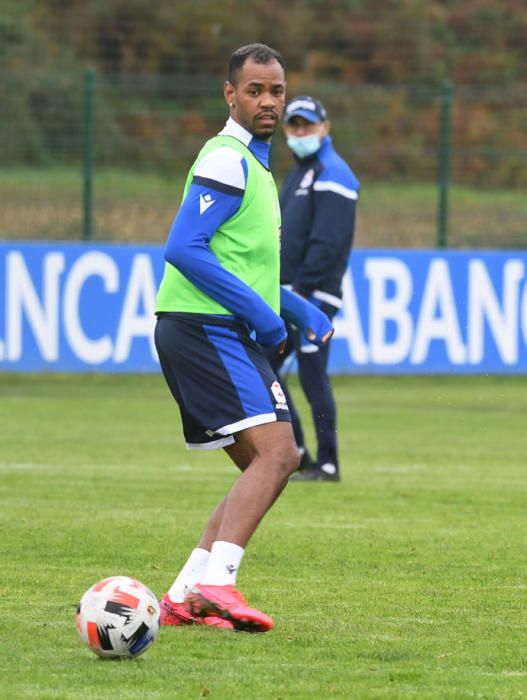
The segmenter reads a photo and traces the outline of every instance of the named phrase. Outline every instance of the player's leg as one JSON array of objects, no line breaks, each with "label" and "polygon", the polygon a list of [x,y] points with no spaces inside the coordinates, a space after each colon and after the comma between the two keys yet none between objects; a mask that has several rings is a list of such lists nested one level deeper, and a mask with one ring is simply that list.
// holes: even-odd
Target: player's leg
[{"label": "player's leg", "polygon": [[[285,484],[288,476],[296,467],[298,459],[285,398],[278,382],[259,346],[250,339],[243,324],[212,319],[201,322],[197,319],[176,317],[157,325],[156,344],[165,376],[180,407],[188,449],[224,447],[244,472],[224,501],[218,505],[211,517],[197,550],[206,551],[210,545],[210,555],[196,593],[186,597],[186,609],[195,618],[219,614],[240,629],[264,630],[273,625],[269,617],[248,607],[233,583],[247,541],[257,525]],[[216,603],[204,603],[200,585],[207,583],[209,596],[219,592],[228,610],[220,609]],[[269,465],[267,478],[262,477],[265,464]],[[262,491],[259,498],[254,496],[255,486]]]},{"label": "player's leg", "polygon": [[[243,431],[236,436],[236,442],[223,448],[242,473],[255,462],[257,467],[262,457],[258,438],[263,431],[266,441],[268,433],[282,432],[288,429],[276,426],[288,426],[288,423],[272,423]],[[237,495],[232,496],[232,492],[240,490],[239,481],[240,477],[229,494],[217,505],[208,521],[207,525],[197,547],[210,551],[214,541],[220,539],[224,536],[230,536],[231,533],[220,532],[220,527],[223,523],[223,531],[225,527],[224,512],[228,501],[230,509]],[[269,450],[266,459],[274,460],[273,454],[275,450]],[[275,494],[274,501],[282,489],[274,488]],[[284,476],[280,475],[277,479],[283,483]],[[292,467],[288,467],[284,473],[289,474]],[[270,469],[276,468],[274,462]],[[254,438],[255,433],[257,439],[255,444]]]},{"label": "player's leg", "polygon": [[[261,519],[282,491],[290,474],[295,469],[298,462],[298,455],[294,449],[290,424],[286,422],[276,422],[244,430],[237,434],[235,443],[224,448],[227,453],[242,473],[234,484],[229,493],[217,506],[210,517],[204,532],[198,544],[198,548],[210,551],[214,542],[218,540],[231,542],[244,548]],[[228,581],[234,583],[235,579]]]},{"label": "player's leg", "polygon": [[[254,446],[250,440],[244,440],[242,432],[233,444],[223,448],[242,473],[248,468],[257,456]],[[206,550],[210,550],[214,541],[218,539],[218,534],[228,496],[226,496],[216,507],[210,517],[203,534],[198,544],[198,547]]]},{"label": "player's leg", "polygon": [[246,451],[252,451],[255,456],[234,484],[227,497],[216,539],[224,539],[245,547],[258,524],[284,488],[291,473],[297,468],[299,459],[290,422],[276,422],[250,428],[241,432],[237,436],[236,446],[229,446],[224,449],[236,460],[237,445]]},{"label": "player's leg", "polygon": [[[213,544],[216,539],[227,497],[224,497],[213,511],[207,523],[204,531],[196,547],[183,567],[165,597],[164,602],[174,608],[174,603],[182,604],[185,597],[192,586],[201,581],[206,570]],[[246,445],[235,443],[228,452],[242,472],[250,463],[254,456],[253,451],[248,449]],[[194,618],[183,610],[183,615],[190,622]]]},{"label": "player's leg", "polygon": [[[236,588],[236,578],[246,545],[262,519],[286,485],[288,478],[298,465],[298,453],[290,424],[286,422],[276,422],[249,428],[237,434],[235,444],[225,448],[242,472],[218,510],[221,515],[207,567],[201,581],[193,587],[186,598],[187,609],[195,616],[215,614],[232,623],[237,629],[251,631],[265,631],[274,626],[271,618],[254,608],[250,608],[240,592]],[[208,537],[212,535],[213,528],[209,527]]]}]

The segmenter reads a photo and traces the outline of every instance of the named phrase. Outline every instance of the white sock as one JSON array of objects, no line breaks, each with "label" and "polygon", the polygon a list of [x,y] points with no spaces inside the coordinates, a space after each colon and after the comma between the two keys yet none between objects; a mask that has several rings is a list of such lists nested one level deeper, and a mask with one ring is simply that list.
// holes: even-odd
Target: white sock
[{"label": "white sock", "polygon": [[187,561],[181,570],[168,592],[168,596],[172,602],[183,602],[186,594],[191,587],[196,583],[200,581],[207,566],[211,553],[207,550],[200,548],[195,548],[192,552]]},{"label": "white sock", "polygon": [[204,574],[199,582],[204,585],[235,585],[237,574],[244,552],[244,548],[232,543],[221,541],[215,541],[212,546],[208,563]]}]

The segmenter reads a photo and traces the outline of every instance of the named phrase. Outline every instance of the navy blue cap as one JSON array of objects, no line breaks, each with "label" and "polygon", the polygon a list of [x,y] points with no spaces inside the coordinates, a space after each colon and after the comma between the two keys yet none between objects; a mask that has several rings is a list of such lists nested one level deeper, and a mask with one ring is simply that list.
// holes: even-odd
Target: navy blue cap
[{"label": "navy blue cap", "polygon": [[284,120],[287,124],[293,117],[301,117],[313,123],[327,121],[327,114],[326,110],[320,101],[310,96],[300,96],[293,99],[286,107],[284,116]]}]

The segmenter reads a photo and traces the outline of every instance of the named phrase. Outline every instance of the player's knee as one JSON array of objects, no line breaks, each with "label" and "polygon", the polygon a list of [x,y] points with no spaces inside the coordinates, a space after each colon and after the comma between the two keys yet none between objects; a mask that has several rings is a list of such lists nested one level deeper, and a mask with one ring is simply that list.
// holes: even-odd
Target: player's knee
[{"label": "player's knee", "polygon": [[295,443],[293,440],[281,445],[276,455],[275,464],[281,478],[285,480],[298,468],[300,460],[300,455]]}]

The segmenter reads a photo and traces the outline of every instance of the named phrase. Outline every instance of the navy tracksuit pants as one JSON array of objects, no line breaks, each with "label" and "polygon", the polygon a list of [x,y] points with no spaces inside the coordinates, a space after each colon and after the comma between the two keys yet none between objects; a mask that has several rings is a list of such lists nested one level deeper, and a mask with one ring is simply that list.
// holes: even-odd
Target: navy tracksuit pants
[{"label": "navy tracksuit pants", "polygon": [[[337,437],[336,428],[336,407],[332,389],[327,372],[330,343],[311,352],[302,352],[302,345],[310,349],[316,349],[314,345],[307,345],[306,339],[302,344],[302,337],[299,331],[288,325],[288,337],[285,350],[281,356],[275,353],[270,357],[271,365],[275,373],[279,373],[281,368],[288,356],[295,352],[297,358],[299,379],[305,395],[310,405],[317,439],[317,455],[316,460],[317,466],[327,463],[333,464],[338,468]],[[296,442],[299,447],[305,447],[305,441],[300,419],[284,377],[281,377],[281,385],[286,397],[292,421]]]}]

